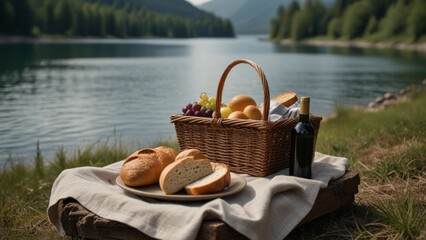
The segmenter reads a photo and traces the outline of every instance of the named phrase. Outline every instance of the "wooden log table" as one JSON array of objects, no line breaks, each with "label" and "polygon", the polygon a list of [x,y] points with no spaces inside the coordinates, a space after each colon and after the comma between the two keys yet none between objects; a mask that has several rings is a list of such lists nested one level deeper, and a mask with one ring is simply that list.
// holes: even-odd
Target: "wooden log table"
[{"label": "wooden log table", "polygon": [[[73,237],[81,237],[93,239],[124,239],[128,240],[137,239],[153,239],[134,228],[122,223],[106,219],[96,215],[85,208],[75,200],[68,198],[60,201],[58,205],[61,221],[66,234]],[[329,183],[328,187],[320,190],[312,209],[308,214],[297,226],[300,226],[319,217],[343,207],[347,207],[352,204],[355,198],[355,194],[358,193],[358,186],[361,182],[358,174],[349,170],[345,175],[340,178]],[[248,239],[220,220],[205,220],[202,224],[196,239]]]}]

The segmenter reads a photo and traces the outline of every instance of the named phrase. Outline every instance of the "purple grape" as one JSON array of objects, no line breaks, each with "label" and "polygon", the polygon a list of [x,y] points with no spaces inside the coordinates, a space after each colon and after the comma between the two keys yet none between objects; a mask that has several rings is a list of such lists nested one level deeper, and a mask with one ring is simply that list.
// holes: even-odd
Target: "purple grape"
[{"label": "purple grape", "polygon": [[188,103],[186,107],[187,109],[188,110],[192,109],[193,104],[189,103]]},{"label": "purple grape", "polygon": [[205,113],[205,117],[207,117],[211,118],[213,113],[213,110],[211,109],[207,109]]},{"label": "purple grape", "polygon": [[200,110],[202,106],[197,103],[196,103],[192,105],[192,109],[194,112],[199,111],[200,111]]},{"label": "purple grape", "polygon": [[182,107],[182,112],[185,113],[186,113],[188,109],[186,108],[188,107],[184,107],[183,109]]},{"label": "purple grape", "polygon": [[194,116],[194,112],[191,110],[187,110],[187,113],[186,111],[185,116]]},{"label": "purple grape", "polygon": [[202,117],[203,115],[201,111],[195,111],[194,115],[198,117]]}]

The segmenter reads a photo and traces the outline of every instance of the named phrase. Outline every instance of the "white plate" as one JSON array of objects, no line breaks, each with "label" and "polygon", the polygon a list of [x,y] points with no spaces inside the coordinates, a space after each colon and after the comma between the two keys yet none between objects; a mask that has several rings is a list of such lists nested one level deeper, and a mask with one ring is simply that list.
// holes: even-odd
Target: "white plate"
[{"label": "white plate", "polygon": [[241,191],[246,185],[246,179],[234,173],[231,173],[231,181],[229,186],[220,192],[218,193],[202,195],[189,195],[182,191],[175,194],[170,195],[166,195],[160,188],[158,184],[151,185],[142,187],[130,187],[125,185],[119,175],[116,179],[116,183],[122,188],[127,191],[141,196],[154,198],[159,199],[177,201],[191,201],[208,200],[222,197],[232,195]]}]

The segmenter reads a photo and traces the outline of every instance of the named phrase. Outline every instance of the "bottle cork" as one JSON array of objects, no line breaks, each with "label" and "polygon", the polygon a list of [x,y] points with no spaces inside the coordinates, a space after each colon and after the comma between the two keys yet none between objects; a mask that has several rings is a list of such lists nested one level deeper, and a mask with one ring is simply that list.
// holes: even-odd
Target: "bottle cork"
[{"label": "bottle cork", "polygon": [[304,96],[302,96],[300,100],[300,114],[306,115],[309,114],[310,108],[309,110],[310,101],[310,97]]}]

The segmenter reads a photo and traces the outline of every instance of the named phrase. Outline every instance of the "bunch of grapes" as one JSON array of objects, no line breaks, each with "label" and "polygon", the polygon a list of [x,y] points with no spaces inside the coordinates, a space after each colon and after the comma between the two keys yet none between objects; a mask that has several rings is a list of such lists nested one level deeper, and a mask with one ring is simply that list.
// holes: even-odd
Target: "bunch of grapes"
[{"label": "bunch of grapes", "polygon": [[216,98],[214,97],[210,97],[204,92],[200,94],[200,99],[197,101],[192,103],[188,103],[182,110],[183,114],[186,116],[208,117],[210,118],[212,117],[213,113],[216,109]]}]

